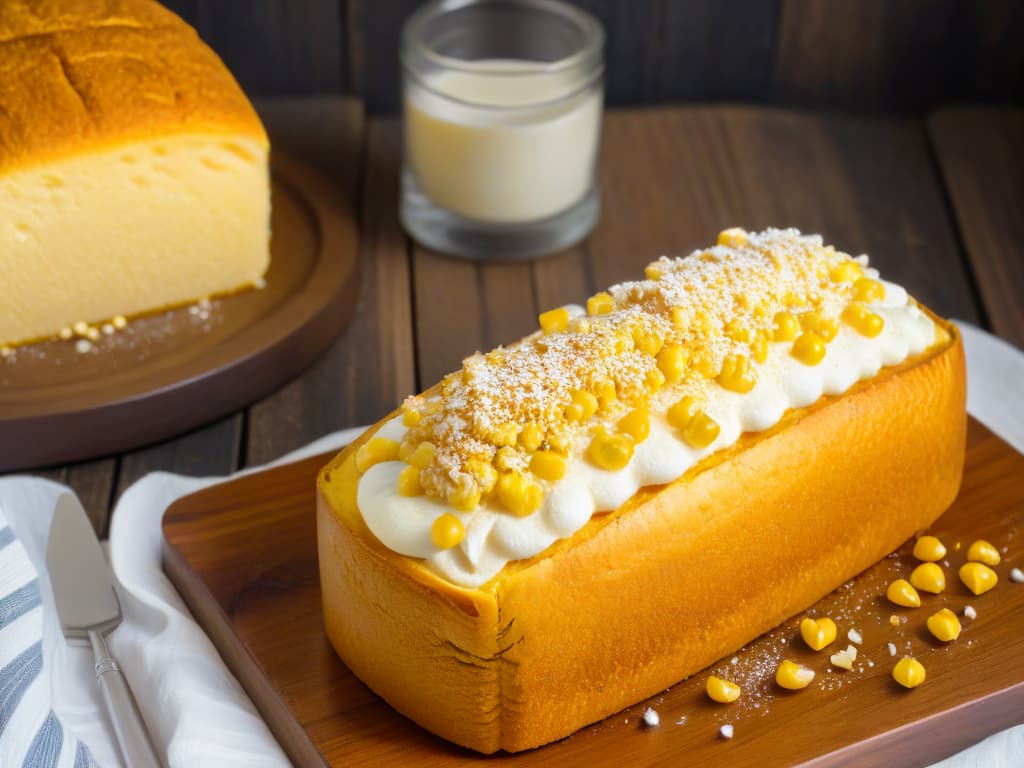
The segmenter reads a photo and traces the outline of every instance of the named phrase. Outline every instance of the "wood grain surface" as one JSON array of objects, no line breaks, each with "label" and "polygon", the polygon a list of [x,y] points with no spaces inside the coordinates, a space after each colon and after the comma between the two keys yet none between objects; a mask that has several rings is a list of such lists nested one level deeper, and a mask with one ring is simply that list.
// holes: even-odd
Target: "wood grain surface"
[{"label": "wood grain surface", "polygon": [[320,172],[277,147],[271,159],[272,193],[272,256],[264,288],[212,299],[205,307],[189,305],[133,319],[123,332],[99,338],[90,354],[79,353],[73,343],[56,340],[20,347],[4,360],[0,373],[0,428],[6,437],[0,444],[0,469],[18,469],[63,460],[86,458],[131,448],[216,419],[277,388],[303,370],[333,339],[353,315],[358,276],[356,227],[352,209]]},{"label": "wood grain surface", "polygon": [[929,117],[928,126],[943,177],[954,208],[957,225],[971,258],[972,271],[992,328],[998,334],[1020,347],[1024,347],[1024,197],[1024,108],[945,108]]},{"label": "wood grain surface", "polygon": [[[644,766],[675,764],[684,758],[687,765],[926,765],[1021,720],[1024,709],[1024,587],[1006,578],[1011,567],[1024,565],[1024,487],[1020,483],[1024,458],[977,423],[970,423],[967,461],[961,496],[931,530],[949,545],[946,592],[937,596],[924,595],[921,609],[898,609],[881,597],[890,579],[907,576],[915,563],[907,545],[817,604],[809,613],[834,617],[841,633],[832,651],[847,646],[846,631],[856,628],[864,636],[855,668],[848,672],[830,667],[826,653],[815,654],[803,645],[797,629],[799,615],[711,668],[710,672],[742,683],[743,697],[731,706],[712,704],[702,691],[705,672],[559,742],[529,752],[500,758],[502,765],[610,764]],[[328,456],[319,456],[203,490],[172,505],[164,518],[165,569],[298,765],[372,766],[386,764],[461,766],[493,761],[435,738],[398,714],[356,680],[331,650],[322,629],[315,541],[314,475]],[[983,596],[972,596],[955,576],[972,540],[985,537],[1004,552],[998,587]],[[960,613],[968,603],[978,611],[955,643],[939,644],[924,627],[926,617],[943,606]],[[781,691],[772,680],[779,659],[792,658],[818,671],[814,684],[800,693]],[[914,654],[928,669],[927,683],[909,692],[891,680],[892,665],[905,654]],[[642,728],[640,718],[648,706],[660,713],[660,727]],[[734,725],[735,737],[727,742],[717,735],[723,724]]]}]

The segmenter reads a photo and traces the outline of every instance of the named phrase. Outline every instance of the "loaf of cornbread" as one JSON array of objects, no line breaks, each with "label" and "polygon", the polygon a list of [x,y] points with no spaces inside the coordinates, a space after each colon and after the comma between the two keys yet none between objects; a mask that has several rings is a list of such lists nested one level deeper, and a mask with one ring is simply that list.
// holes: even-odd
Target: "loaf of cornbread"
[{"label": "loaf of cornbread", "polygon": [[330,461],[318,478],[318,540],[325,627],[332,645],[355,674],[399,711],[440,736],[484,753],[522,750],[554,741],[690,676],[809,606],[931,524],[953,500],[960,486],[966,433],[964,360],[959,334],[866,264],[795,230],[733,231],[722,232],[717,245],[680,259],[663,258],[649,265],[645,280],[615,286],[578,306],[541,313],[539,331],[516,344],[467,358],[462,369],[406,403]]},{"label": "loaf of cornbread", "polygon": [[258,284],[269,265],[269,212],[268,141],[259,118],[226,67],[187,24],[152,0],[53,0],[5,0],[0,5],[0,279],[5,295],[0,307],[0,344],[17,344],[47,337],[78,321],[96,323],[118,315],[131,316]]}]

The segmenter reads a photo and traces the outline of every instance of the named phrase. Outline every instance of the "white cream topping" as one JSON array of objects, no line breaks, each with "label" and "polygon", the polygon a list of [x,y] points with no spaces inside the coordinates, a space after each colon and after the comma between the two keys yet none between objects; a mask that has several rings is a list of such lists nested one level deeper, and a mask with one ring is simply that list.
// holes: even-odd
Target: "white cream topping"
[{"label": "white cream topping", "polygon": [[[583,458],[586,441],[577,440],[564,478],[549,485],[540,510],[521,518],[484,503],[471,512],[460,512],[429,496],[404,497],[397,492],[397,476],[406,464],[397,461],[378,463],[360,478],[356,502],[368,527],[385,546],[403,555],[424,558],[444,578],[462,586],[479,586],[495,576],[510,561],[538,554],[559,539],[571,536],[588,522],[593,514],[617,509],[642,487],[674,481],[705,456],[732,445],[742,433],[762,431],[774,426],[788,409],[810,406],[823,395],[841,395],[857,382],[875,376],[882,367],[895,365],[924,351],[935,342],[935,325],[898,285],[883,281],[885,298],[871,307],[885,319],[883,331],[875,338],[866,338],[844,324],[829,345],[823,362],[808,367],[790,355],[791,342],[770,343],[767,361],[758,366],[758,383],[746,394],[734,393],[711,382],[703,408],[722,428],[713,444],[699,451],[688,446],[661,415],[678,396],[667,386],[651,404],[650,436],[638,444],[628,465],[620,471],[604,471]],[[466,536],[458,546],[441,551],[431,542],[431,525],[445,511],[459,517],[466,529]],[[377,435],[400,441],[406,430],[399,416],[382,426]],[[868,268],[866,275],[877,279],[877,271]]]}]

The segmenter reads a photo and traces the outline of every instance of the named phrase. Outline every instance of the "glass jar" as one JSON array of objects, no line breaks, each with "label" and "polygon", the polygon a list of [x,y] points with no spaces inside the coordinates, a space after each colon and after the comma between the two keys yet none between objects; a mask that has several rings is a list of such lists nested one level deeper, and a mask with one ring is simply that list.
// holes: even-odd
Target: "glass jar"
[{"label": "glass jar", "polygon": [[603,31],[599,22],[586,12],[556,0],[440,0],[423,5],[404,24],[401,47],[403,81],[404,153],[400,217],[407,232],[426,247],[479,260],[511,260],[535,257],[570,246],[587,235],[596,223],[600,208],[596,171],[603,101]]}]

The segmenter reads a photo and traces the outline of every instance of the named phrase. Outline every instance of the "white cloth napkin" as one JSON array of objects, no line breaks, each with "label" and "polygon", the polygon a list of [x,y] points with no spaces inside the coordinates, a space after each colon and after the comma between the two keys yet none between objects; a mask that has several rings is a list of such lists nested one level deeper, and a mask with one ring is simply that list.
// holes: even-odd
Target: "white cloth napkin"
[{"label": "white cloth napkin", "polygon": [[[224,480],[220,478],[191,478],[156,472],[138,481],[124,493],[113,512],[109,548],[112,565],[121,585],[120,595],[126,620],[108,639],[131,685],[159,750],[166,754],[170,768],[288,766],[288,761],[247,696],[222,662],[213,645],[195,623],[161,568],[161,517],[174,499]],[[55,501],[64,488],[48,481],[27,477],[0,478],[0,546],[5,538],[3,514],[37,572],[41,604],[5,627],[3,599],[26,583],[27,569],[5,570],[5,554],[12,546],[0,548],[0,766],[118,766],[120,761],[92,670],[92,654],[87,648],[69,647],[60,635],[45,567],[45,543]],[[1024,453],[1024,404],[1012,387],[1024,384],[1024,355],[1006,343],[960,322],[968,354],[970,413]],[[997,734],[940,764],[941,768],[1017,766],[1024,752],[1024,725]],[[17,624],[26,648],[42,636],[42,670],[19,701],[4,700],[4,669],[16,641],[10,631]],[[329,435],[277,461],[275,465],[343,446],[362,431],[358,428]],[[56,756],[47,761],[24,762],[45,723],[52,742],[54,729],[64,731]],[[57,718],[47,718],[51,707]]]}]

